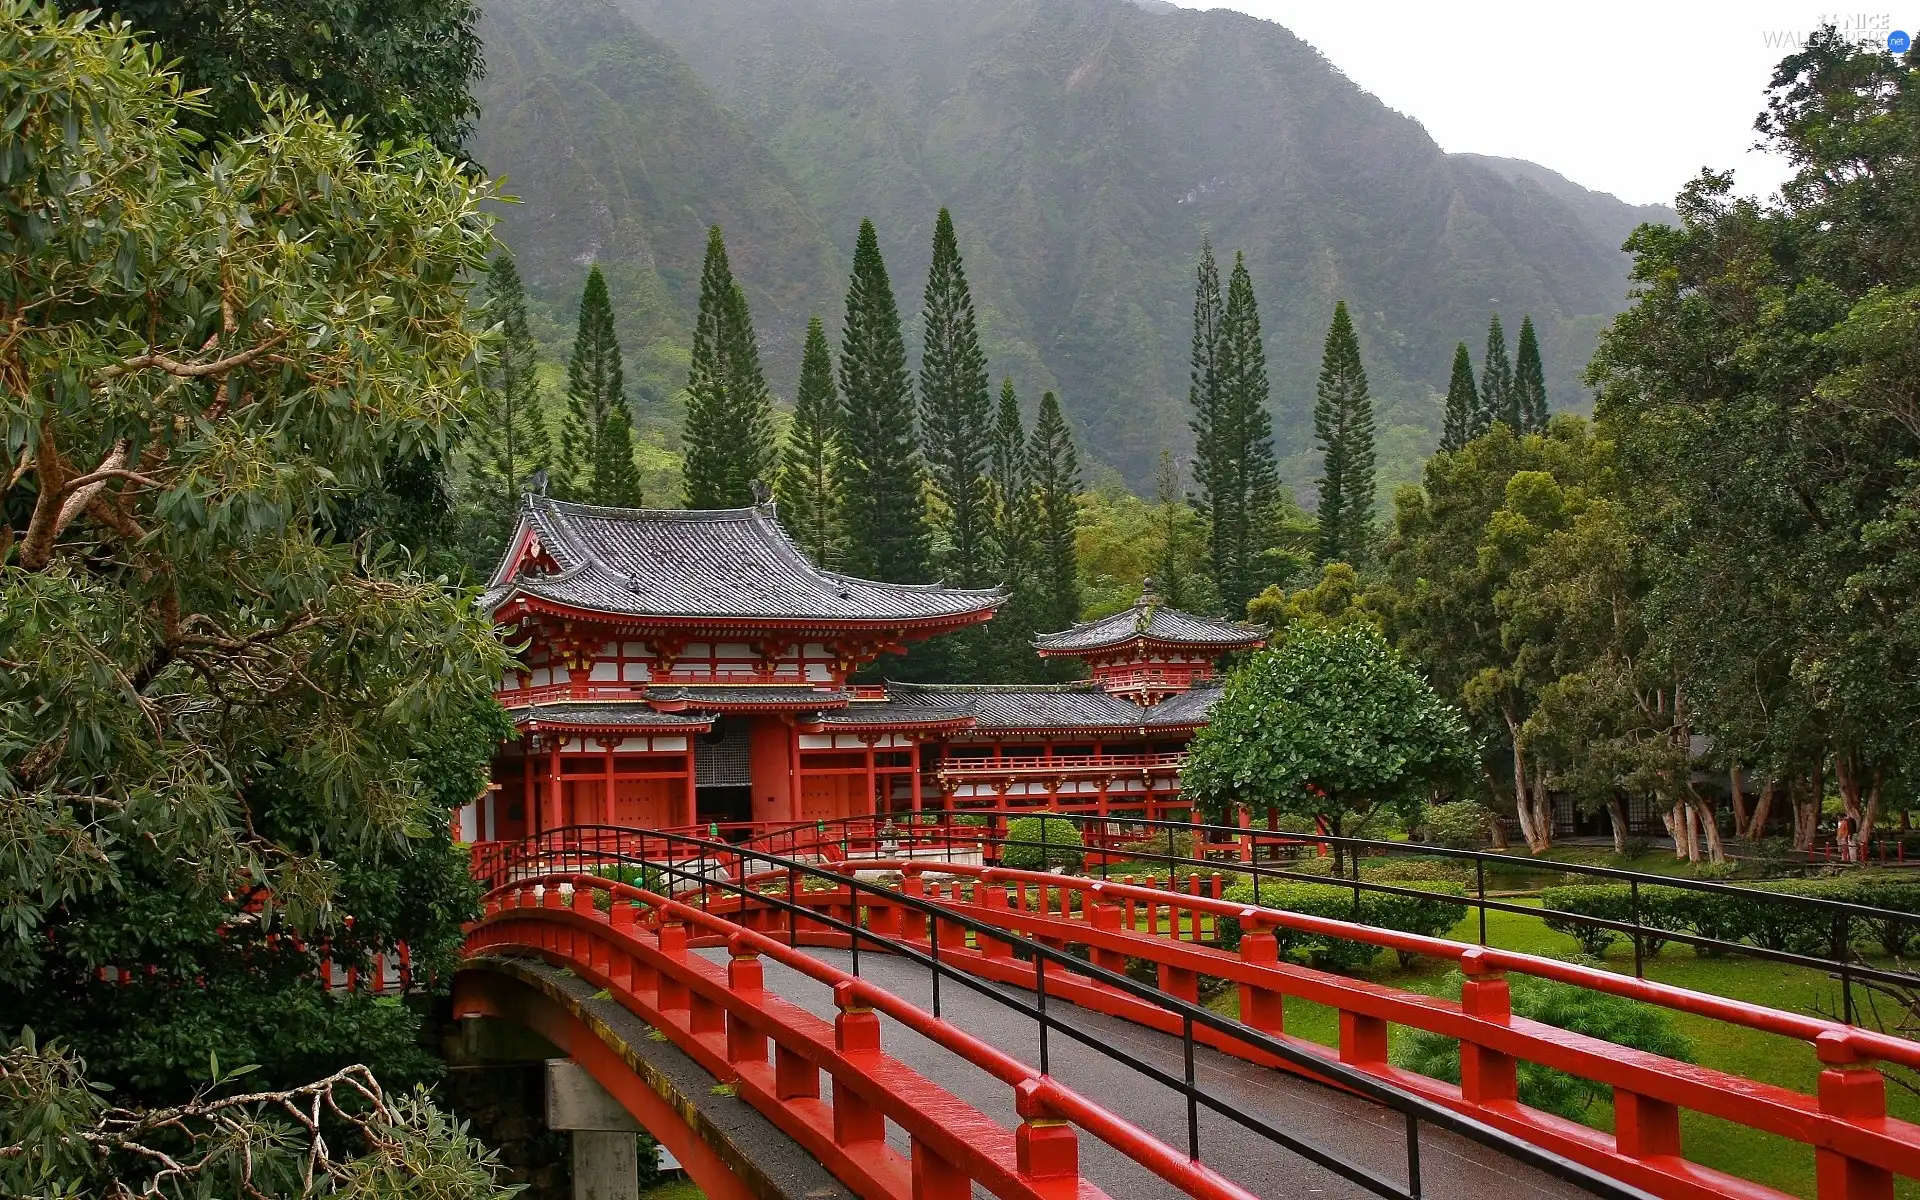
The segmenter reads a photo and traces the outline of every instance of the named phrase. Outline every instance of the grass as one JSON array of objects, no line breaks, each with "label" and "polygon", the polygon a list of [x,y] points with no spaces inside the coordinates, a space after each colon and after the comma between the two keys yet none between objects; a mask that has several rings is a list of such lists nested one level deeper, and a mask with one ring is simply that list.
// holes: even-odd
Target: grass
[{"label": "grass", "polygon": [[681,1178],[641,1192],[638,1200],[705,1200],[705,1194],[689,1179]]},{"label": "grass", "polygon": [[[1808,1015],[1833,1016],[1839,1009],[1838,986],[1823,973],[1739,957],[1701,957],[1682,946],[1670,945],[1645,961],[1647,979]],[[1689,1159],[1799,1196],[1814,1196],[1814,1166],[1811,1148],[1740,1125],[1691,1112],[1682,1113],[1683,1146]],[[1811,1095],[1820,1069],[1811,1047],[1795,1040],[1755,1032],[1708,1018],[1672,1013],[1673,1028],[1691,1041],[1698,1064]],[[1487,919],[1488,945],[1561,959],[1574,957],[1579,951],[1572,939],[1552,931],[1525,914],[1490,912]],[[1426,994],[1440,993],[1451,965],[1423,958],[1404,970],[1385,954],[1364,977],[1372,981]],[[1284,1005],[1287,1032],[1330,1046],[1337,1044],[1337,1012],[1332,1008],[1288,997]],[[1920,1123],[1920,1098],[1897,1086],[1888,1086],[1889,1114]],[[1601,965],[1629,976],[1634,971],[1631,945],[1616,945]],[[1470,913],[1448,936],[1470,942],[1479,940],[1478,916]],[[1920,1181],[1899,1179],[1895,1194],[1908,1200],[1920,1200]],[[1589,1124],[1611,1129],[1611,1106],[1600,1105],[1588,1114]],[[1229,1015],[1238,1016],[1238,996],[1230,990],[1214,1006]]]}]

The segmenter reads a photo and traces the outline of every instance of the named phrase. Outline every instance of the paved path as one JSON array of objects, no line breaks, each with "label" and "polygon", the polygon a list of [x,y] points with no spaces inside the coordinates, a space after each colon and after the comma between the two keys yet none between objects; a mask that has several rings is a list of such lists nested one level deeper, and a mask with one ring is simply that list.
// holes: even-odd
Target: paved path
[{"label": "paved path", "polygon": [[[1296,1137],[1362,1163],[1387,1178],[1405,1182],[1405,1118],[1364,1100],[1201,1047],[1196,1050],[1196,1078],[1207,1091],[1241,1112],[1254,1113]],[[1263,1198],[1364,1197],[1372,1194],[1227,1118],[1201,1108],[1200,1129],[1201,1161]],[[1057,1079],[1178,1148],[1187,1144],[1185,1099],[1110,1056],[1057,1032],[1049,1041],[1050,1068]],[[1423,1125],[1420,1134],[1424,1193],[1435,1200],[1525,1200],[1586,1195],[1582,1191],[1454,1135]],[[883,1016],[883,1045],[888,1053],[1010,1127],[1016,1123],[1010,1089],[981,1070],[960,1068],[951,1053]],[[1030,1064],[1038,1064],[1037,1027],[1032,1019],[949,978],[941,982],[942,1015],[954,1024]],[[1061,1005],[1055,1015],[1122,1054],[1145,1062],[1176,1078],[1185,1072],[1180,1040],[1124,1021]],[[1183,1194],[1084,1133],[1080,1148],[1084,1174],[1116,1200],[1156,1200]],[[863,952],[860,973],[912,1003],[929,1008],[932,994],[926,970],[894,957]],[[798,1005],[829,1019],[835,1011],[828,988],[764,958],[767,985]],[[851,957],[844,951],[812,950],[816,958],[848,970]],[[889,1137],[905,1152],[905,1133],[890,1125]]]}]

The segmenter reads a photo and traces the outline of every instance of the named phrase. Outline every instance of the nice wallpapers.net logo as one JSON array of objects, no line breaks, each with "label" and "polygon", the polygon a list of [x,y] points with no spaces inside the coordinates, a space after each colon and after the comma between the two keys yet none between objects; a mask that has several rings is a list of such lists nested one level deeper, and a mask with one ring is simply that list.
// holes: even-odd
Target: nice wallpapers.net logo
[{"label": "nice wallpapers.net logo", "polygon": [[1816,28],[1830,24],[1845,39],[1862,47],[1883,48],[1892,53],[1905,54],[1911,46],[1911,36],[1904,28],[1895,28],[1892,12],[1821,13],[1813,29],[1801,30],[1765,30],[1762,35],[1766,45],[1770,48],[1785,50],[1805,47]]}]

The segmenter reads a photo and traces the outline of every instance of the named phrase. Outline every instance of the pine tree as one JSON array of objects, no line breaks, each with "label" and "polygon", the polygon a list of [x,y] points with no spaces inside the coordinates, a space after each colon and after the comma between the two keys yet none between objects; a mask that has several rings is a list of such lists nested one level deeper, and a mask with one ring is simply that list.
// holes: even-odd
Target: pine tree
[{"label": "pine tree", "polygon": [[985,356],[979,344],[975,313],[949,212],[942,207],[937,220],[923,311],[924,341],[919,379],[921,430],[929,476],[943,503],[946,549],[941,566],[949,581],[968,587],[984,584],[991,574],[989,547],[991,532],[988,468],[994,416]]},{"label": "pine tree", "polygon": [[1506,348],[1504,334],[1498,315],[1494,314],[1491,320],[1482,370],[1479,413],[1473,432],[1476,437],[1487,430],[1494,421],[1502,421],[1517,430],[1519,426],[1519,417],[1515,403],[1513,370]]},{"label": "pine tree", "polygon": [[1323,470],[1319,485],[1317,553],[1320,562],[1360,563],[1367,553],[1372,538],[1374,491],[1374,418],[1358,342],[1344,301],[1337,302],[1324,348],[1315,409],[1316,440],[1323,455]]},{"label": "pine tree", "polygon": [[1204,551],[1196,547],[1195,514],[1184,491],[1178,466],[1170,450],[1162,450],[1155,473],[1154,542],[1151,560],[1152,576],[1158,596],[1169,606],[1186,611],[1201,612],[1210,608],[1205,592],[1205,582],[1193,569],[1196,557],[1204,558]]},{"label": "pine tree", "polygon": [[854,574],[894,582],[922,582],[928,577],[929,538],[923,491],[923,471],[916,443],[914,401],[898,312],[871,220],[862,221],[853,261],[839,365],[842,405],[845,517],[848,569]]},{"label": "pine tree", "polygon": [[1031,640],[1039,630],[1039,614],[1045,606],[1037,592],[1040,577],[1035,564],[1036,516],[1026,434],[1013,381],[1003,380],[993,433],[989,467],[993,510],[992,565],[996,580],[1008,595],[988,629],[992,650],[987,668],[998,680],[1025,681],[1040,678],[1043,664],[1032,651]]},{"label": "pine tree", "polygon": [[512,256],[504,251],[495,257],[488,276],[489,315],[501,323],[501,338],[481,368],[481,406],[471,426],[470,467],[494,524],[512,523],[529,476],[552,465],[552,441],[541,407],[537,376],[537,349],[530,331],[523,286]]},{"label": "pine tree", "polygon": [[[1233,497],[1239,493],[1240,461],[1231,449],[1230,424],[1223,415],[1221,363],[1225,303],[1210,242],[1204,240],[1197,274],[1190,362],[1190,426],[1195,436],[1194,480],[1199,493],[1199,507],[1209,526],[1209,559],[1215,589],[1223,594],[1233,573],[1231,548],[1233,525],[1230,514]],[[1223,507],[1230,515],[1222,520]]]},{"label": "pine tree", "polygon": [[1530,316],[1524,316],[1518,341],[1513,385],[1515,396],[1514,406],[1518,419],[1517,429],[1523,433],[1539,431],[1545,429],[1548,413],[1544,373],[1537,337]]},{"label": "pine tree", "polygon": [[632,455],[632,416],[624,395],[622,362],[607,285],[597,264],[591,269],[583,292],[577,332],[568,363],[567,408],[561,431],[560,469],[562,488],[568,499],[609,506],[638,506],[641,502],[638,471]]},{"label": "pine tree", "polygon": [[1074,444],[1055,395],[1049,391],[1042,396],[1027,454],[1036,518],[1035,565],[1038,573],[1039,626],[1048,631],[1064,629],[1078,620],[1081,606],[1075,542],[1078,523],[1079,469]]},{"label": "pine tree", "polygon": [[1215,441],[1231,462],[1232,491],[1216,490],[1212,502],[1216,559],[1225,569],[1214,581],[1228,613],[1243,613],[1246,603],[1260,590],[1259,567],[1270,540],[1268,528],[1279,496],[1279,479],[1268,403],[1269,383],[1255,296],[1243,255],[1237,254],[1222,314],[1218,361],[1219,393]]},{"label": "pine tree", "polygon": [[690,508],[736,508],[753,504],[753,482],[770,480],[778,460],[770,394],[759,361],[758,348],[745,294],[732,275],[720,226],[714,225],[709,234],[689,371],[683,486],[685,505]]},{"label": "pine tree", "polygon": [[781,523],[819,567],[836,568],[843,555],[840,524],[841,478],[838,399],[833,378],[832,358],[821,321],[816,315],[808,323],[793,416],[776,491]]},{"label": "pine tree", "polygon": [[1481,406],[1468,350],[1463,341],[1457,345],[1446,397],[1445,414],[1439,449],[1448,452],[1459,450],[1474,436],[1474,426]]}]

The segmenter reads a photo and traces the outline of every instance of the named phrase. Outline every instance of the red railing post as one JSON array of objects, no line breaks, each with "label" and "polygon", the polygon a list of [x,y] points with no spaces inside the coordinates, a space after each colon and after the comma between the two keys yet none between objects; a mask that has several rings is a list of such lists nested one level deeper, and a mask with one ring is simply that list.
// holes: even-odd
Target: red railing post
[{"label": "red railing post", "polygon": [[1388,1023],[1383,1019],[1343,1009],[1339,1013],[1339,1033],[1338,1056],[1341,1062],[1359,1066],[1374,1066],[1386,1063],[1388,1051]]},{"label": "red railing post", "polygon": [[1079,1177],[1077,1135],[1072,1126],[1052,1112],[1042,1101],[1040,1094],[1043,1084],[1038,1080],[1027,1080],[1015,1085],[1016,1114],[1023,1120],[1016,1130],[1016,1168],[1022,1177],[1034,1180]]},{"label": "red railing post", "polygon": [[[1240,1019],[1249,1026],[1267,1033],[1281,1033],[1284,1029],[1284,994],[1245,982],[1239,985]],[[1278,939],[1271,929],[1251,926],[1254,915],[1252,910],[1244,910],[1238,918],[1243,930],[1239,951],[1243,960],[1250,963],[1273,964],[1278,962]]]},{"label": "red railing post", "polygon": [[[736,995],[757,1005],[764,995],[764,969],[757,952],[748,945],[743,937],[736,935],[729,939],[728,986]],[[735,1013],[730,1011],[726,1014],[727,1032],[727,1058],[730,1063],[747,1063],[764,1064],[767,1056],[766,1037]]]},{"label": "red railing post", "polygon": [[[1886,1120],[1885,1079],[1851,1047],[1844,1032],[1835,1030],[1820,1034],[1815,1041],[1816,1054],[1825,1066],[1818,1077],[1817,1091],[1821,1112],[1852,1122],[1871,1124]],[[1890,1200],[1895,1195],[1891,1171],[1829,1149],[1816,1147],[1816,1193],[1819,1200]]]},{"label": "red railing post", "polygon": [[[1116,905],[1102,901],[1091,904],[1086,910],[1088,921],[1091,927],[1097,930],[1117,932],[1120,928],[1121,914],[1120,908]],[[1126,968],[1126,954],[1122,951],[1092,947],[1090,951],[1090,959],[1095,965],[1119,973],[1124,973]]]},{"label": "red railing post", "polygon": [[[1003,911],[1008,908],[1008,895],[1004,886],[982,884],[975,887],[975,901],[979,906],[990,910]],[[991,958],[1003,958],[1011,955],[1011,944],[1005,940],[979,935],[977,948],[983,956]],[[998,925],[999,920],[989,917],[990,921]]]},{"label": "red railing post", "polygon": [[1617,1088],[1614,1092],[1616,1150],[1623,1155],[1641,1159],[1681,1154],[1681,1135],[1678,1106]]},{"label": "red railing post", "polygon": [[[843,981],[834,987],[836,1005],[839,1009],[835,1019],[835,1047],[844,1057],[875,1057],[880,1053],[881,1033],[878,1015],[858,1002],[855,985],[849,981]],[[835,1144],[842,1146],[885,1141],[885,1117],[881,1111],[836,1078],[832,1098]]]},{"label": "red railing post", "polygon": [[972,1200],[972,1186],[964,1171],[940,1155],[917,1137],[911,1142],[911,1183],[913,1200]]},{"label": "red railing post", "polygon": [[817,1067],[798,1052],[776,1041],[774,1049],[776,1098],[783,1101],[802,1098],[818,1098],[820,1094],[819,1072]]},{"label": "red railing post", "polygon": [[[1472,1104],[1517,1099],[1517,1063],[1511,1055],[1492,1050],[1466,1038],[1461,1045],[1461,1097]],[[1464,976],[1461,1004],[1463,1013],[1481,1020],[1505,1024],[1511,1022],[1511,1001],[1509,987],[1503,973],[1482,961],[1482,952],[1476,947],[1462,955],[1461,966]]]},{"label": "red railing post", "polygon": [[[689,990],[684,981],[674,977],[671,971],[662,970],[657,973],[657,1006],[664,1012],[686,1010],[689,1006]],[[657,933],[657,944],[662,955],[672,959],[684,959],[687,952],[687,932],[684,924],[672,923],[661,925]]]}]

